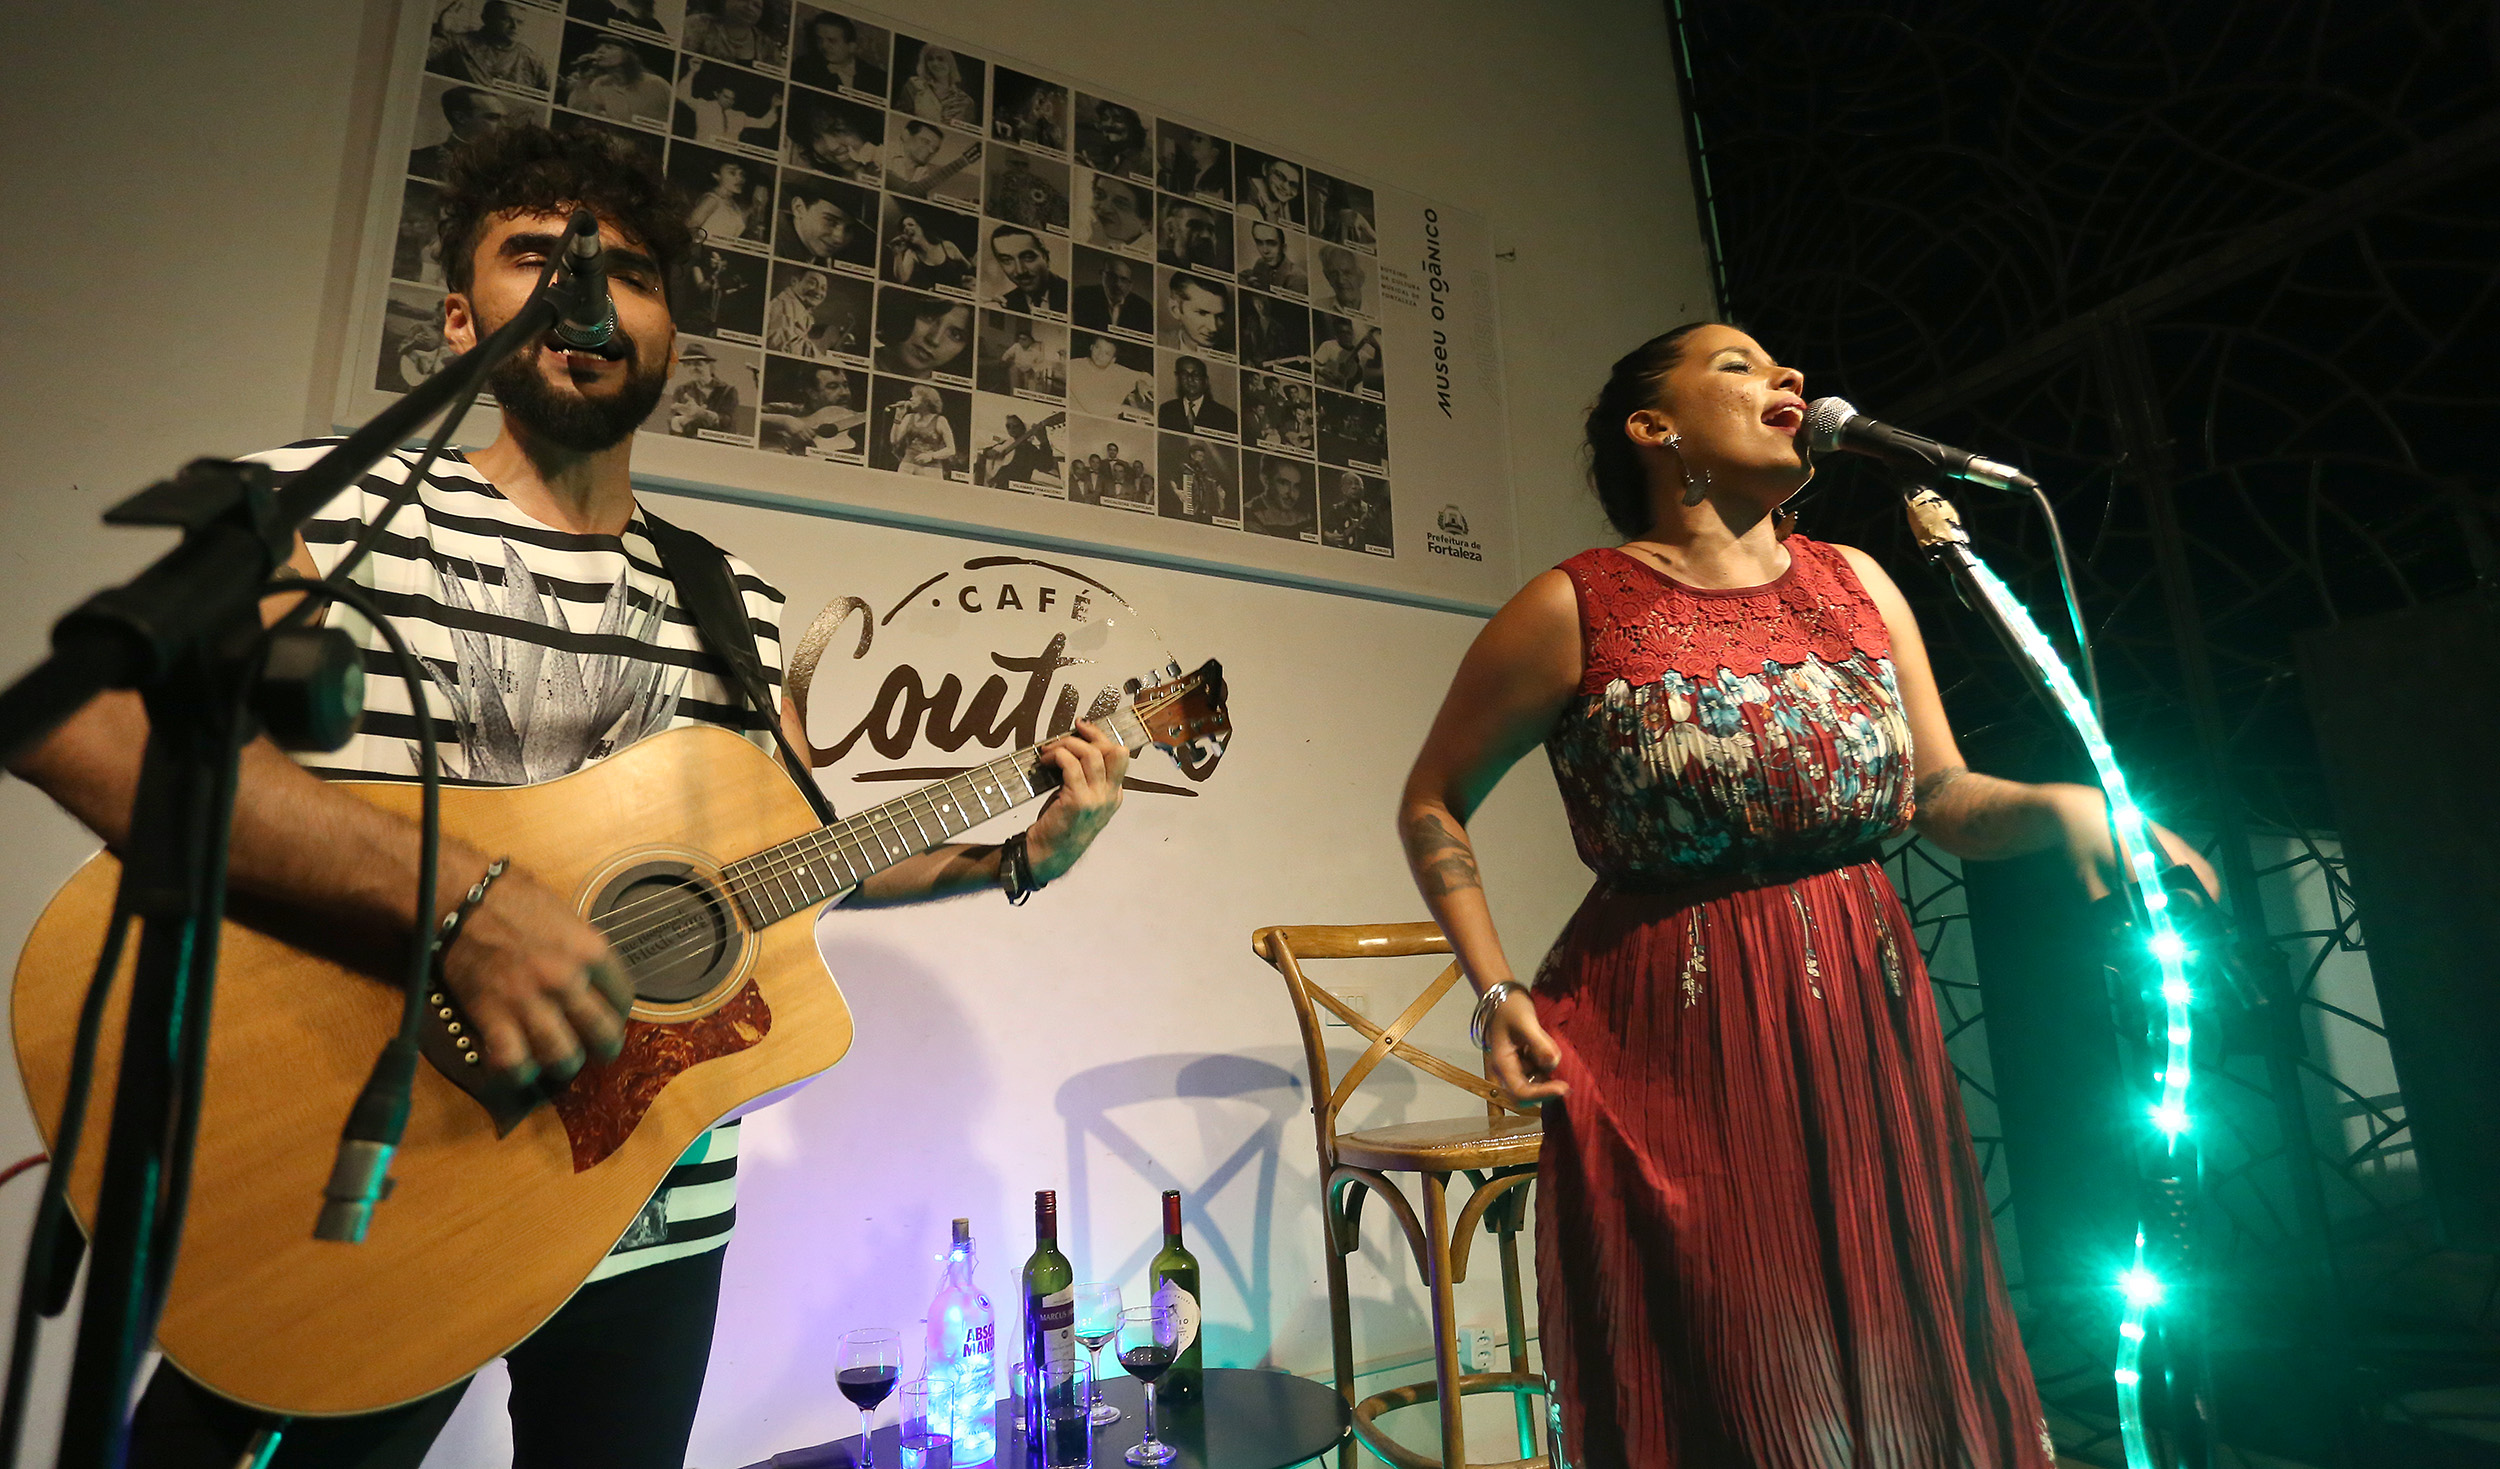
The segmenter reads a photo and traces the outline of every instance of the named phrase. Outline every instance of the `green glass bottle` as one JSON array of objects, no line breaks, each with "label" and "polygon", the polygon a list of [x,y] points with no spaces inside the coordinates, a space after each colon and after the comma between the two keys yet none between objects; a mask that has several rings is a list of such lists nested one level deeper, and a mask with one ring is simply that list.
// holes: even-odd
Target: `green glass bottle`
[{"label": "green glass bottle", "polygon": [[1074,1360],[1077,1350],[1074,1334],[1074,1274],[1071,1264],[1058,1247],[1055,1191],[1043,1190],[1035,1194],[1036,1247],[1021,1269],[1024,1361],[1029,1364]]},{"label": "green glass bottle", "polygon": [[1165,1244],[1149,1266],[1154,1304],[1176,1313],[1181,1322],[1179,1351],[1172,1367],[1156,1386],[1159,1396],[1168,1401],[1187,1402],[1200,1398],[1203,1382],[1199,1263],[1183,1243],[1180,1193],[1169,1189],[1162,1194]]}]

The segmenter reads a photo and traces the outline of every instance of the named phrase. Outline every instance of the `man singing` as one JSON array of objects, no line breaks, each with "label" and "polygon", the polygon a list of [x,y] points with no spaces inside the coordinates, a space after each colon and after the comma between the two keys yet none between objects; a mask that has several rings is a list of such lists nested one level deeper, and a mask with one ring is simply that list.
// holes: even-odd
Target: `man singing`
[{"label": "man singing", "polygon": [[[452,157],[441,196],[448,343],[465,350],[522,309],[578,204],[599,217],[624,361],[567,351],[545,336],[502,365],[490,379],[502,426],[485,449],[447,452],[352,577],[397,614],[396,625],[434,674],[428,697],[450,777],[500,786],[550,780],[660,731],[706,722],[740,730],[766,747],[776,717],[801,749],[805,736],[785,699],[769,713],[746,708],[663,576],[629,477],[635,431],[658,403],[678,352],[663,284],[691,247],[682,201],[628,149],[603,137],[515,124],[495,129]],[[584,1469],[681,1469],[707,1360],[734,1193],[735,1122],[714,1129],[690,1150],[582,1290],[508,1356],[516,1462]],[[445,839],[437,913],[412,911],[419,843],[414,824],[326,785],[263,739],[244,752],[232,832],[231,879],[235,889],[388,951],[459,906],[495,855]],[[572,903],[516,867],[492,882],[440,960],[489,1064],[517,1083],[568,1079],[590,1059],[616,1056],[634,992],[621,961]],[[17,768],[116,847],[126,834],[147,720],[137,695],[117,691],[96,698]],[[1034,877],[1053,879],[1074,863],[1118,808],[1126,751],[1082,724],[1044,754],[1064,783],[1026,835]],[[131,1464],[229,1469],[261,1420],[161,1365],[136,1410]],[[416,1466],[466,1384],[375,1415],[299,1420],[285,1430],[278,1466]],[[412,471],[415,454],[391,454],[307,522],[287,565],[306,579],[327,574]],[[1001,882],[1000,849],[950,844],[872,876],[847,901],[880,907],[970,892]],[[328,773],[390,779],[416,776],[410,707],[397,681],[375,680],[364,732],[321,762]],[[779,685],[781,593],[731,561],[772,684]],[[328,447],[317,440],[260,456],[285,481]],[[335,610],[372,659],[387,656],[376,632]],[[439,1282],[444,1290],[494,1290],[484,1279]]]}]

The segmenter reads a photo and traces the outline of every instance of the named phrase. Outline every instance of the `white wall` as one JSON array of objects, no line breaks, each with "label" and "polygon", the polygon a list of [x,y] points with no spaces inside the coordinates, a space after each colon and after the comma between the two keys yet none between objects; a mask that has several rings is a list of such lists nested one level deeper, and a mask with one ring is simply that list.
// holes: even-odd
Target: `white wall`
[{"label": "white wall", "polygon": [[[1054,1045],[1018,1032],[964,980],[1012,937],[994,906],[863,917],[831,940],[871,1034],[923,1034],[931,1056],[979,1055],[938,1152],[864,1153],[890,1052],[863,1053],[750,1137],[746,1195],[713,1381],[693,1460],[719,1469],[840,1429],[814,1355],[845,1324],[918,1315],[931,1222],[965,1207],[983,1214],[994,1287],[1022,1250],[1011,1201],[1042,1182],[1080,1188],[1081,1241],[1105,1264],[1134,1264],[1153,1187],[1103,1140],[1126,1127],[1185,1188],[1230,1162],[1236,1180],[1212,1216],[1242,1283],[1200,1242],[1225,1352],[1309,1371],[1326,1363],[1297,1061],[1274,982],[1241,948],[1252,921],[1412,915],[1385,810],[1441,679],[1474,628],[1465,618],[1120,567],[1122,589],[1210,609],[1192,621],[1209,639],[1237,627],[1223,653],[1260,699],[1260,728],[1187,817],[1139,802],[1108,842],[1093,891],[1045,894],[1064,914],[1088,911],[1148,849],[1222,851],[1228,821],[1264,823],[1237,863],[1311,864],[1306,907],[1197,910],[1186,931],[1203,956],[1098,1027],[1076,1025]],[[0,68],[0,455],[0,556],[13,592],[0,616],[0,670],[30,663],[57,608],[151,553],[151,537],[96,527],[102,506],[198,453],[243,452],[328,427],[326,362],[346,292],[339,223],[360,216],[388,7],[249,0],[205,6],[40,7],[13,23]],[[879,7],[1295,148],[1485,215],[1509,261],[1498,275],[1524,565],[1543,566],[1598,538],[1603,523],[1577,477],[1576,422],[1606,363],[1639,338],[1707,308],[1660,9],[1644,0],[1577,0],[1569,5],[1068,0]],[[1490,880],[1515,948],[1540,949],[1580,888],[1545,775],[1530,768],[1499,793],[1484,815]],[[964,543],[732,508],[687,509],[793,585],[824,586],[840,556],[962,555]],[[0,779],[0,953],[13,953],[42,899],[92,843],[25,786]],[[1361,1354],[1412,1352],[1422,1331],[1410,1266],[1374,1229]],[[431,1462],[491,1465],[503,1455],[483,1391]],[[1292,736],[1263,712],[1363,681],[1373,696],[1332,706]],[[11,1285],[30,1189],[0,1197],[0,1286]],[[0,1099],[0,1162],[37,1146],[18,1098]],[[1225,790],[1290,790],[1299,808],[1224,812]],[[775,545],[809,549],[803,564],[780,564]]]}]

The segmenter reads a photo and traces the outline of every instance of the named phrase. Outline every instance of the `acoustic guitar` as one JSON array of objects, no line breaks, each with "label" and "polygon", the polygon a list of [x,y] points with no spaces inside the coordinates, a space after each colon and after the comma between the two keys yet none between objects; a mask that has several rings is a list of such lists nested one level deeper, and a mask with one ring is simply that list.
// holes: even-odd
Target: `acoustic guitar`
[{"label": "acoustic guitar", "polygon": [[[569,894],[628,964],[637,996],[619,1059],[587,1067],[561,1090],[516,1092],[492,1078],[455,1000],[434,994],[408,1130],[364,1243],[318,1242],[312,1234],[343,1122],[404,1006],[389,960],[352,965],[316,934],[238,902],[225,925],[189,1213],[158,1337],[165,1354],[199,1382],[236,1401],[289,1416],[361,1413],[409,1402],[463,1379],[527,1336],[587,1280],[683,1152],[715,1121],[835,1065],[852,1044],[853,1022],[804,919],[869,876],[1055,788],[1057,775],[1029,746],[825,827],[777,760],[734,731],[697,725],[647,738],[584,770],[533,787],[444,789],[443,830]],[[120,865],[107,853],[90,860],[50,903],[22,952],[14,987],[16,1056],[46,1142],[57,1138],[78,1011],[113,906]],[[1231,734],[1219,664],[1097,702],[1098,719],[1135,752],[1156,744],[1202,778]],[[93,1218],[132,966],[126,959],[110,1005],[70,1201],[83,1227]],[[340,782],[341,790],[414,819],[419,789],[412,782]]]}]

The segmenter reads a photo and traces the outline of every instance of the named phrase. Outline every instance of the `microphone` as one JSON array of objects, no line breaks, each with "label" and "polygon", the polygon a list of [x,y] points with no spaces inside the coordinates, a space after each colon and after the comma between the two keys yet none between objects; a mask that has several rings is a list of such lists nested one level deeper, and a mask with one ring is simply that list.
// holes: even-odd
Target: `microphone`
[{"label": "microphone", "polygon": [[2036,480],[2014,467],[1909,432],[1860,414],[1850,403],[1838,397],[1825,397],[1810,404],[1803,434],[1813,454],[1839,450],[1863,455],[1902,469],[1930,471],[2003,491],[2022,493],[2039,488]]},{"label": "microphone", "polygon": [[556,278],[551,288],[562,306],[553,334],[565,346],[615,360],[627,355],[618,339],[616,318],[610,293],[596,218],[587,208],[576,208],[568,226]]}]

